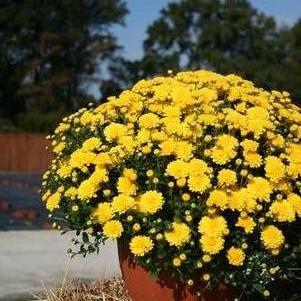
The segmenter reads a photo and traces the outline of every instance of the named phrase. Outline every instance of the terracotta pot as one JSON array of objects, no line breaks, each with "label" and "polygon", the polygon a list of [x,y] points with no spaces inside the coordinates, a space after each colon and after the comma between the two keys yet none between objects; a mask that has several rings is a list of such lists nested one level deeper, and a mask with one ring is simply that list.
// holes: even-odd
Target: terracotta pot
[{"label": "terracotta pot", "polygon": [[[215,289],[211,291],[205,289],[205,284],[200,281],[194,281],[198,283],[191,287],[178,280],[175,280],[165,275],[161,274],[159,279],[154,279],[148,274],[147,270],[135,262],[134,256],[130,252],[128,248],[128,244],[121,240],[118,240],[118,250],[120,266],[125,284],[126,287],[133,301],[234,301],[234,296],[233,289],[229,286],[221,284]],[[199,294],[196,292],[202,292]]]}]

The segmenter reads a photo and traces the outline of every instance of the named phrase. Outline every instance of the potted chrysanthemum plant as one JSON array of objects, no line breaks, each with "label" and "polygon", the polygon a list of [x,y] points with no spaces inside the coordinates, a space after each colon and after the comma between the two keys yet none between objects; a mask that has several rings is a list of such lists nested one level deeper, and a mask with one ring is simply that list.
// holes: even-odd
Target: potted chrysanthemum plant
[{"label": "potted chrysanthemum plant", "polygon": [[79,248],[70,252],[84,255],[98,250],[101,243],[108,239],[117,239],[121,266],[126,285],[134,301],[162,300],[166,301],[177,300],[259,300],[260,296],[277,300],[277,288],[284,283],[293,284],[298,277],[301,234],[300,227],[301,205],[300,189],[301,161],[301,111],[291,100],[288,92],[267,91],[257,87],[251,82],[234,75],[225,76],[212,72],[202,70],[193,72],[183,72],[141,81],[116,97],[110,97],[97,107],[91,106],[65,118],[50,137],[55,158],[43,178],[42,193],[44,202],[52,218],[61,220],[58,227],[76,231],[74,242]]}]

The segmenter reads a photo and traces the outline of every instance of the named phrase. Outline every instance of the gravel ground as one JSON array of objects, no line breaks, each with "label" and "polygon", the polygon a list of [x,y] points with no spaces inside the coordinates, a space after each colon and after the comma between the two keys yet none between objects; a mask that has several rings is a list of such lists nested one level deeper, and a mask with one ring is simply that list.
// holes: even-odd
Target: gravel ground
[{"label": "gravel ground", "polygon": [[65,282],[62,283],[61,287],[55,288],[57,289],[47,291],[39,297],[37,297],[37,301],[93,301],[97,300],[102,301],[132,301],[126,290],[123,282],[121,278],[113,278],[106,281],[101,281],[89,283],[81,281]]}]

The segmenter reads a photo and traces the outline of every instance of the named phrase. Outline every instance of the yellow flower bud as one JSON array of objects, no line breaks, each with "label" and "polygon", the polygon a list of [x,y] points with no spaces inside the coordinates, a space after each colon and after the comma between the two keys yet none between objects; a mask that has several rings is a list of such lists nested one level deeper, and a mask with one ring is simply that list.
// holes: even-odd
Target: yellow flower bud
[{"label": "yellow flower bud", "polygon": [[182,200],[185,201],[185,202],[190,200],[190,195],[188,193],[184,193],[182,196]]},{"label": "yellow flower bud", "polygon": [[180,178],[182,179],[178,179],[177,182],[176,181],[178,187],[184,187],[186,183],[186,179],[184,178]]},{"label": "yellow flower bud", "polygon": [[202,268],[203,267],[203,263],[200,261],[198,261],[197,264],[197,268]]},{"label": "yellow flower bud", "polygon": [[153,170],[148,170],[146,173],[147,177],[152,177],[154,174]]},{"label": "yellow flower bud", "polygon": [[264,223],[265,222],[265,218],[261,217],[258,219],[259,223]]},{"label": "yellow flower bud", "polygon": [[160,150],[158,149],[156,149],[152,152],[156,155],[158,155],[160,152]]},{"label": "yellow flower bud", "polygon": [[187,215],[186,217],[185,215],[185,219],[187,222],[191,222],[193,218],[192,217],[191,215]]},{"label": "yellow flower bud", "polygon": [[204,156],[209,157],[211,154],[211,150],[209,149],[205,149],[204,152]]},{"label": "yellow flower bud", "polygon": [[181,266],[181,260],[178,258],[174,258],[173,260],[173,264],[176,268],[177,267]]},{"label": "yellow flower bud", "polygon": [[182,252],[179,256],[179,258],[183,261],[187,259],[186,255],[183,253]]},{"label": "yellow flower bud", "polygon": [[129,221],[129,222],[133,220],[133,216],[132,215],[128,215],[130,216],[127,216],[127,221]]},{"label": "yellow flower bud", "polygon": [[61,186],[56,190],[61,193],[65,191],[65,188],[62,186]]},{"label": "yellow flower bud", "polygon": [[162,240],[163,238],[163,234],[159,233],[156,235],[156,239],[158,240]]},{"label": "yellow flower bud", "polygon": [[72,211],[77,212],[79,208],[77,205],[73,205],[72,207]]},{"label": "yellow flower bud", "polygon": [[243,243],[242,245],[242,249],[247,249],[248,248],[248,244],[247,243]]},{"label": "yellow flower bud", "polygon": [[240,216],[243,218],[245,218],[249,215],[244,211],[240,213]]},{"label": "yellow flower bud", "polygon": [[109,196],[111,194],[111,190],[107,189],[105,190],[103,190],[104,197],[105,196]]},{"label": "yellow flower bud", "polygon": [[240,175],[244,177],[248,175],[248,171],[246,169],[242,169],[240,173]]},{"label": "yellow flower bud", "polygon": [[270,296],[270,292],[267,290],[266,289],[263,293],[263,294],[265,297],[269,297]]},{"label": "yellow flower bud", "polygon": [[154,178],[153,179],[153,183],[155,184],[159,183],[159,179],[156,177]]},{"label": "yellow flower bud", "polygon": [[147,154],[151,153],[152,150],[151,149],[149,146],[145,146],[142,148],[142,152],[143,154]]},{"label": "yellow flower bud", "polygon": [[133,226],[133,230],[137,232],[138,231],[142,228],[141,227],[139,223],[135,223]]},{"label": "yellow flower bud", "polygon": [[211,261],[211,256],[206,254],[205,255],[204,254],[202,258],[205,263],[206,261],[206,263]]}]

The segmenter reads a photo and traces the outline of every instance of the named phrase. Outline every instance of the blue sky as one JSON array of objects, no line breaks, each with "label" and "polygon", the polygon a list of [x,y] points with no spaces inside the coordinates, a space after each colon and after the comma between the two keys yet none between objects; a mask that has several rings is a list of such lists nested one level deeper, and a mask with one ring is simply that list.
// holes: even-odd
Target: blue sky
[{"label": "blue sky", "polygon": [[[123,52],[126,57],[132,59],[140,58],[142,54],[142,43],[146,35],[145,31],[148,25],[158,17],[160,9],[172,0],[126,0],[127,6],[130,12],[126,18],[126,27],[117,26],[114,31],[118,38],[119,42],[124,48]],[[251,0],[252,5],[267,14],[274,16],[280,23],[284,23],[289,25],[294,23],[299,18],[301,18],[301,0]]]}]

